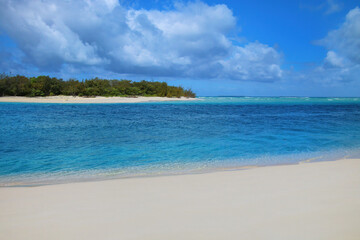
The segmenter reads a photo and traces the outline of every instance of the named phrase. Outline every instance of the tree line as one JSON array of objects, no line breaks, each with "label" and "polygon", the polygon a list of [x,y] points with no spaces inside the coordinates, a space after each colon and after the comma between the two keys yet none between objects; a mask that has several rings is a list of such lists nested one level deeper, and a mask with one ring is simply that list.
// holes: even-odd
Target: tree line
[{"label": "tree line", "polygon": [[66,81],[53,77],[45,76],[31,77],[21,76],[23,75],[9,76],[4,74],[0,74],[0,96],[26,96],[30,97],[45,96],[54,96],[58,95],[79,96],[89,97],[98,96],[148,96],[171,97],[194,97],[197,95],[190,89],[185,89],[180,86],[169,86],[166,82],[148,81],[143,80],[139,82],[128,80],[111,80],[96,78],[80,81],[76,79],[70,79]]}]

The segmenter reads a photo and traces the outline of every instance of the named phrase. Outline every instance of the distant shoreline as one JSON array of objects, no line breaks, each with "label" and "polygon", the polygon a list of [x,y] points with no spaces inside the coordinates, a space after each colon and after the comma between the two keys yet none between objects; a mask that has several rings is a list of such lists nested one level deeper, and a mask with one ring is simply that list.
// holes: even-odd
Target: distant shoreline
[{"label": "distant shoreline", "polygon": [[6,96],[4,97],[0,97],[0,102],[17,103],[86,103],[84,104],[93,103],[134,103],[153,102],[176,101],[189,101],[198,100],[195,98],[189,98],[183,97],[179,98],[157,97],[146,97],[142,96],[134,97],[105,97],[101,96],[91,97],[67,96],[59,96],[37,97],[10,96]]}]

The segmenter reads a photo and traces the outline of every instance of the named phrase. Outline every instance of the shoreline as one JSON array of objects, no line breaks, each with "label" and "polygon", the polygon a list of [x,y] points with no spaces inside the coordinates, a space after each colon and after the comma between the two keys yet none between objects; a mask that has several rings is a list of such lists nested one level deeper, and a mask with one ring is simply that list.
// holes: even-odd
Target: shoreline
[{"label": "shoreline", "polygon": [[247,171],[227,171],[198,174],[163,176],[148,178],[133,178],[28,187],[8,187],[0,188],[0,236],[6,239],[23,239],[29,237],[39,239],[183,239],[347,239],[359,239],[360,207],[360,159],[344,159],[335,161],[305,162],[294,165],[279,165],[253,168]]},{"label": "shoreline", "polygon": [[30,187],[47,186],[63,184],[67,184],[87,182],[92,182],[116,180],[128,179],[147,178],[166,177],[188,175],[197,175],[221,172],[225,172],[249,170],[257,168],[280,166],[287,166],[298,165],[317,162],[328,162],[349,159],[357,159],[357,157],[350,157],[347,155],[341,157],[332,159],[326,158],[325,159],[321,156],[307,159],[303,159],[296,162],[288,162],[271,164],[261,165],[243,165],[221,166],[215,166],[201,169],[194,167],[176,172],[171,172],[170,170],[166,170],[163,172],[144,172],[140,169],[132,171],[138,172],[139,170],[140,174],[122,174],[116,173],[124,169],[115,169],[111,172],[105,171],[100,171],[89,173],[89,170],[69,172],[65,176],[63,172],[49,173],[39,177],[38,174],[20,175],[15,175],[15,179],[19,179],[16,181],[5,181],[10,178],[5,176],[3,182],[0,176],[0,188],[15,187]]},{"label": "shoreline", "polygon": [[142,96],[134,97],[107,97],[99,96],[86,98],[88,97],[68,96],[59,96],[37,97],[10,96],[6,96],[4,97],[0,97],[0,103],[80,103],[84,104],[95,103],[136,103],[155,102],[190,101],[199,100],[196,98],[188,98],[184,97],[178,98],[156,97],[146,97]]},{"label": "shoreline", "polygon": [[[112,169],[112,171],[96,170],[90,173],[89,170],[68,172],[58,172],[45,174],[40,176],[33,173],[25,175],[15,175],[13,176],[16,181],[8,181],[9,177],[0,177],[0,189],[5,187],[26,187],[49,186],[53,185],[103,181],[128,179],[147,178],[166,177],[188,175],[197,175],[221,172],[238,171],[249,170],[257,168],[280,166],[288,166],[297,165],[320,162],[327,162],[338,161],[348,159],[359,159],[359,154],[348,154],[344,155],[342,154],[336,157],[322,156],[316,156],[308,158],[300,159],[294,162],[289,161],[270,164],[260,164],[256,165],[252,164],[248,165],[227,165],[223,166],[219,165],[210,166],[205,168],[194,165],[189,168],[185,168],[174,172],[169,169],[160,172],[154,171],[144,172],[144,169],[134,169],[130,170],[118,169]],[[127,172],[129,173],[119,173],[119,171]]]}]

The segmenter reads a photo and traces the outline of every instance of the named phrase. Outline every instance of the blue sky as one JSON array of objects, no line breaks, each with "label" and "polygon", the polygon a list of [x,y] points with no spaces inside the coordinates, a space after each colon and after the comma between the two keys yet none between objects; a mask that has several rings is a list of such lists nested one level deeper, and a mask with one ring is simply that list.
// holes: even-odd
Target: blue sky
[{"label": "blue sky", "polygon": [[297,1],[274,0],[270,1],[234,1],[226,0],[190,1],[150,0],[146,1],[106,0],[80,0],[76,1],[52,0],[16,0],[0,0],[0,72],[33,76],[45,74],[58,77],[81,79],[95,77],[141,80],[157,80],[192,88],[200,96],[226,95],[233,96],[360,96],[360,2],[354,1],[320,0],[316,1],[301,0]]}]

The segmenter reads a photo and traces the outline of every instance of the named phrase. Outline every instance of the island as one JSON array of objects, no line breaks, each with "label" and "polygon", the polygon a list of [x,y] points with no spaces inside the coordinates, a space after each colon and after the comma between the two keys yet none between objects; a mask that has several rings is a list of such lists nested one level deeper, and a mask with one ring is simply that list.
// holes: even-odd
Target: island
[{"label": "island", "polygon": [[196,94],[190,89],[186,89],[180,86],[169,86],[166,82],[152,81],[138,81],[111,79],[112,80],[96,78],[88,79],[81,81],[74,79],[65,80],[54,77],[46,76],[28,77],[21,75],[12,76],[0,74],[0,102],[30,102],[61,103],[123,103],[146,102],[160,101],[195,100]]}]

